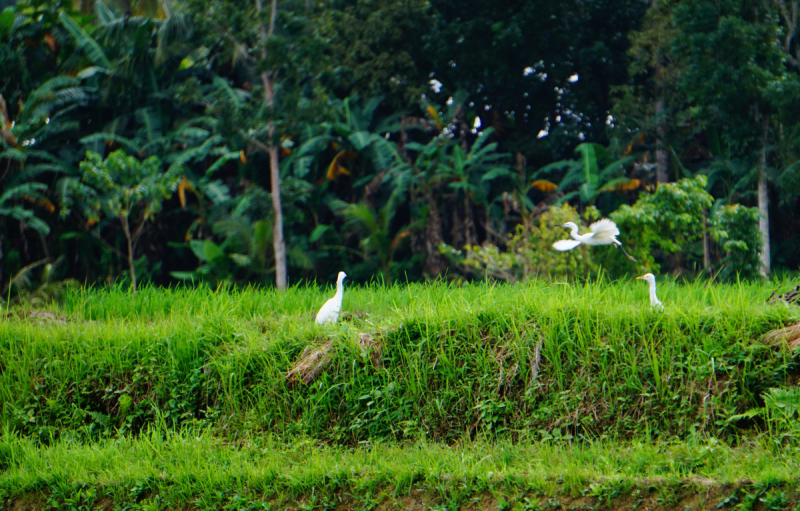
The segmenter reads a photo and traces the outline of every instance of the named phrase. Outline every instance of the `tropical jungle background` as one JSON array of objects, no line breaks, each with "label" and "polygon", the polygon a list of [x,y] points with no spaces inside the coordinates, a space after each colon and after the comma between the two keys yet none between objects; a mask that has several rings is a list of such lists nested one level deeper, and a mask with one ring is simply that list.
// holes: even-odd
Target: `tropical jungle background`
[{"label": "tropical jungle background", "polygon": [[[510,0],[506,2],[415,0],[0,0],[0,290],[5,297],[48,297],[75,283],[99,284],[256,283],[278,286],[309,281],[330,282],[344,268],[352,281],[412,281],[432,278],[522,280],[537,276],[579,278],[605,271],[613,277],[647,271],[732,280],[797,270],[800,261],[800,44],[797,39],[798,3],[791,0]],[[573,219],[585,226],[606,215],[621,227],[620,240],[638,260],[634,265],[610,247],[556,254],[550,244],[568,233],[557,225]]]}]

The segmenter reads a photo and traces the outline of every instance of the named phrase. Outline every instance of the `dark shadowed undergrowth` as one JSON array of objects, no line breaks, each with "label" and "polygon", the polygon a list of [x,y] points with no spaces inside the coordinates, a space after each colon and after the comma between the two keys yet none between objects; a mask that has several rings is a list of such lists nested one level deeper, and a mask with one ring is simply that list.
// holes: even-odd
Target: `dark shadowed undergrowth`
[{"label": "dark shadowed undergrowth", "polygon": [[[264,433],[302,435],[322,441],[344,444],[423,438],[447,442],[478,436],[510,439],[581,438],[585,439],[682,438],[700,433],[730,441],[768,431],[763,415],[747,412],[763,407],[767,389],[792,388],[800,374],[800,360],[790,348],[763,344],[763,334],[797,321],[800,315],[793,306],[765,304],[772,288],[745,284],[730,286],[667,283],[658,289],[666,307],[662,313],[649,309],[645,284],[619,283],[448,286],[444,284],[354,288],[346,290],[341,323],[323,328],[313,323],[314,313],[330,291],[299,287],[281,295],[270,290],[144,289],[133,296],[121,290],[76,291],[52,311],[59,322],[13,310],[0,325],[0,393],[3,429],[47,443],[62,437],[84,440],[136,433],[158,422],[168,428],[203,427],[232,440]],[[286,376],[306,350],[325,346],[327,363],[308,384]],[[358,343],[359,333],[369,333],[375,342],[367,349]]]}]

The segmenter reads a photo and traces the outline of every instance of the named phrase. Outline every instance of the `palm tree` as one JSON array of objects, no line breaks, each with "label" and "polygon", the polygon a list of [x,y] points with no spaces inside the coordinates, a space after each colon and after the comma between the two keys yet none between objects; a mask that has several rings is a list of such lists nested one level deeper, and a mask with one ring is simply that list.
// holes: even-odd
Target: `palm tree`
[{"label": "palm tree", "polygon": [[345,219],[345,224],[348,229],[358,233],[361,238],[360,244],[364,251],[365,260],[373,257],[377,258],[377,263],[383,276],[384,282],[388,284],[392,281],[391,269],[395,252],[410,234],[410,229],[406,226],[400,228],[395,234],[391,234],[391,224],[397,207],[391,200],[387,204],[376,210],[372,209],[363,203],[343,205],[338,211]]}]

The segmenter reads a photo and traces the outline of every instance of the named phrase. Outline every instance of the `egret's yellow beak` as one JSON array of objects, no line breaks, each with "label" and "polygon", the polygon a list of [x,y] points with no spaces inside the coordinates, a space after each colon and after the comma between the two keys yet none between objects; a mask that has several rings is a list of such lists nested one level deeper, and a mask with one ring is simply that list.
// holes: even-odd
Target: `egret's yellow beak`
[{"label": "egret's yellow beak", "polygon": [[639,276],[634,279],[644,279],[644,278],[643,276]]}]

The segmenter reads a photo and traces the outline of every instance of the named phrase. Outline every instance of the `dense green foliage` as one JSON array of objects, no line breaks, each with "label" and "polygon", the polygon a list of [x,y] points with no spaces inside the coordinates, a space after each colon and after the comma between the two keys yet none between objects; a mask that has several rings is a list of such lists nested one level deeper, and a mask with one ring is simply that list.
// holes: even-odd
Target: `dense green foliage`
[{"label": "dense green foliage", "polygon": [[[26,289],[8,282],[44,283],[41,265],[59,262],[47,278],[111,283],[132,278],[131,259],[138,280],[162,284],[184,281],[270,283],[284,256],[274,256],[282,224],[289,280],[331,279],[343,268],[356,280],[416,280],[438,276],[482,278],[443,254],[478,248],[519,259],[520,231],[529,234],[550,205],[570,202],[582,215],[588,206],[623,223],[620,241],[636,250],[641,266],[623,264],[616,253],[594,260],[614,276],[649,268],[697,274],[703,271],[730,280],[756,277],[758,243],[749,239],[753,214],[715,216],[725,204],[760,205],[769,215],[770,247],[774,264],[793,271],[798,266],[799,70],[791,2],[777,0],[751,8],[749,2],[690,0],[629,3],[620,1],[469,3],[348,0],[315,4],[279,0],[274,14],[270,3],[229,1],[20,0],[0,14],[0,113],[0,225],[0,278],[14,295]],[[182,173],[177,195],[164,201],[129,251],[123,224],[112,214],[87,227],[77,215],[56,215],[60,182],[81,182],[88,167],[80,165],[88,150],[105,158],[118,150],[143,162],[156,156],[166,169]],[[698,241],[697,212],[680,212],[662,184],[707,175],[701,207],[712,223],[720,217],[720,235],[709,224],[704,241]],[[548,271],[543,250],[536,261],[518,263]]]}]

